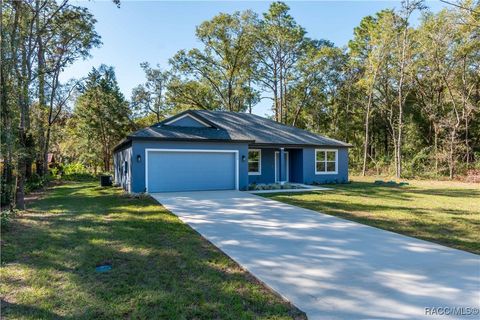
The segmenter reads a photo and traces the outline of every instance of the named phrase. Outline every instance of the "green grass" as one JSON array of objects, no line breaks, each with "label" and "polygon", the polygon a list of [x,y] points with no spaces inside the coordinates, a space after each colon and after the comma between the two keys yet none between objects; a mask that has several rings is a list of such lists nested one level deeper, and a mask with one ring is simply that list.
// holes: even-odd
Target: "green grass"
[{"label": "green grass", "polygon": [[[45,197],[32,204],[30,209],[15,219],[7,232],[2,235],[2,262],[1,273],[2,317],[10,319],[280,319],[304,318],[304,314],[267,289],[230,259],[173,215],[149,198],[131,198],[115,188],[102,189],[90,181],[56,186]],[[114,267],[109,273],[95,273],[95,267],[101,263],[109,263]]]},{"label": "green grass", "polygon": [[379,186],[373,183],[376,178],[360,178],[354,177],[351,184],[327,186],[335,189],[330,191],[288,194],[263,194],[262,196],[294,205],[306,208],[402,234],[434,242],[458,249],[480,254],[480,185],[445,181],[410,181],[408,186],[399,187]]}]

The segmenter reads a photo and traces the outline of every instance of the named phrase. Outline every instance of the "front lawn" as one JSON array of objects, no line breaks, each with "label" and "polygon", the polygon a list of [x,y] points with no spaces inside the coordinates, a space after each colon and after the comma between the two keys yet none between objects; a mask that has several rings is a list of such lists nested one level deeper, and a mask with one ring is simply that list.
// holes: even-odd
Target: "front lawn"
[{"label": "front lawn", "polygon": [[328,186],[335,189],[328,191],[288,194],[273,194],[261,195],[275,200],[306,208],[391,231],[434,242],[455,248],[480,254],[480,185],[445,181],[408,181],[409,185],[405,186],[380,186],[374,183],[375,178],[364,178],[354,177],[351,184]]},{"label": "front lawn", "polygon": [[[32,204],[29,210],[15,219],[9,229],[2,234],[2,261],[1,274],[2,318],[17,319],[194,319],[278,319],[303,318],[303,314],[260,284],[234,262],[173,215],[149,198],[132,198],[123,194],[118,188],[98,188],[97,183],[83,182],[56,186],[46,196]],[[113,270],[103,273],[96,272],[95,267],[103,263],[111,264]]]}]

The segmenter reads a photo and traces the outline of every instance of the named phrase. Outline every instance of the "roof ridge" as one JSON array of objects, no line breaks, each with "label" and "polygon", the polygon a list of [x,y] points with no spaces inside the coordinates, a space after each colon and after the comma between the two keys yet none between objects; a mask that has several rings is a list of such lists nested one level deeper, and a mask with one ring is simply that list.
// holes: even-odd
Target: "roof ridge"
[{"label": "roof ridge", "polygon": [[202,112],[214,114],[225,113],[240,115],[254,116],[254,118],[258,118],[263,121],[267,121],[276,126],[296,129],[306,133],[306,134],[313,135],[320,137],[323,139],[340,144],[343,146],[351,146],[351,144],[332,138],[325,136],[321,134],[304,129],[291,125],[278,122],[270,118],[264,117],[256,114],[244,112],[239,112],[223,110],[207,110],[192,110],[198,112]]}]

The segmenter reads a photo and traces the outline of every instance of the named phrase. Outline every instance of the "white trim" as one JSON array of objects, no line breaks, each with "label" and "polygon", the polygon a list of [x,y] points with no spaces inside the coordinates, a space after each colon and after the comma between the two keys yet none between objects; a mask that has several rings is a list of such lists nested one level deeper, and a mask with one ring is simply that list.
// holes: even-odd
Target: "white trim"
[{"label": "white trim", "polygon": [[171,120],[165,123],[167,125],[169,125],[176,122],[177,121],[182,119],[186,117],[189,117],[202,124],[207,127],[213,127],[210,124],[206,123],[203,121],[192,115],[187,113],[177,118]]},{"label": "white trim", "polygon": [[258,151],[259,153],[259,168],[258,172],[248,172],[248,175],[261,175],[262,169],[262,158],[261,160],[262,154],[262,150],[260,149],[248,149],[247,158],[247,168],[248,166],[248,153],[251,151]]},{"label": "white trim", "polygon": [[187,152],[210,153],[235,153],[235,190],[239,190],[239,150],[223,150],[201,149],[166,149],[150,148],[146,148],[145,151],[145,190],[148,194],[148,153],[151,152]]},{"label": "white trim", "polygon": [[[338,174],[338,149],[315,149],[314,158],[314,165],[315,175],[337,174]],[[335,171],[326,171],[327,169],[327,162],[331,162],[332,161],[327,161],[327,154],[325,154],[325,162],[324,160],[325,166],[325,171],[317,171],[317,152],[327,152],[325,151],[335,152]]]},{"label": "white trim", "polygon": [[[277,160],[279,155],[279,151],[275,151],[274,162],[274,178],[275,182],[279,182],[279,177],[277,177]],[[288,156],[284,157],[286,158],[286,181],[283,182],[289,182],[289,151],[284,151],[284,153]]]}]

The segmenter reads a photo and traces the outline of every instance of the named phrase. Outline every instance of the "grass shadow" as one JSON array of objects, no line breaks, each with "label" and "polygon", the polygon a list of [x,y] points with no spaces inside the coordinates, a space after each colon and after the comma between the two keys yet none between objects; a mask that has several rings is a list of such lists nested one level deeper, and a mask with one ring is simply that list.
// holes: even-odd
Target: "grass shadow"
[{"label": "grass shadow", "polygon": [[[50,195],[32,204],[31,209],[16,220],[14,228],[4,236],[3,251],[2,291],[5,295],[5,307],[3,314],[7,317],[26,317],[48,319],[116,319],[120,318],[179,319],[252,319],[273,318],[278,319],[305,318],[303,313],[264,287],[234,262],[185,224],[151,199],[146,198],[138,199],[125,196],[117,189],[98,189],[91,182],[55,187]],[[112,271],[104,273],[95,273],[95,266],[106,262],[112,265]]]}]

